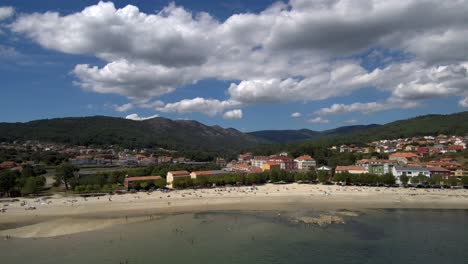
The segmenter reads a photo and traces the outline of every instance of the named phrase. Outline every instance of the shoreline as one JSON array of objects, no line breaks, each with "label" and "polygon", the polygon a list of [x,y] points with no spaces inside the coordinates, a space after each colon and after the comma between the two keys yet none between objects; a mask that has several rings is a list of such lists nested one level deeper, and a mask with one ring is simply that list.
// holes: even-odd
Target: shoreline
[{"label": "shoreline", "polygon": [[[248,187],[226,187],[209,189],[187,190],[179,190],[168,193],[154,192],[149,194],[141,193],[88,198],[55,196],[45,201],[38,199],[22,199],[18,202],[10,203],[5,213],[0,214],[0,236],[9,235],[13,237],[29,238],[50,237],[75,234],[97,230],[123,224],[145,221],[149,217],[155,219],[162,216],[173,214],[224,211],[271,211],[284,212],[326,211],[341,210],[359,211],[370,209],[468,209],[468,190],[460,189],[453,190],[449,189],[442,190],[347,186],[294,184],[280,185],[267,184],[256,188]],[[25,210],[25,206],[20,205],[21,201],[27,201],[27,206],[35,206],[37,210]]]}]

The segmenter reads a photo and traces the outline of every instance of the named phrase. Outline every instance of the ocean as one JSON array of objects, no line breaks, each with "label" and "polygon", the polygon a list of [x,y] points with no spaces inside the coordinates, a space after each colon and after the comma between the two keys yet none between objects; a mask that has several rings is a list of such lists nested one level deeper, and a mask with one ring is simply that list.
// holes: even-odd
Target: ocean
[{"label": "ocean", "polygon": [[59,264],[136,263],[217,263],[360,263],[419,263],[423,264],[442,263],[468,263],[468,210],[369,210],[356,217],[345,217],[346,223],[319,227],[292,222],[290,214],[254,211],[242,212],[227,212],[179,214],[153,218],[141,223],[123,225],[97,231],[52,238],[0,240],[0,264],[30,263]]}]

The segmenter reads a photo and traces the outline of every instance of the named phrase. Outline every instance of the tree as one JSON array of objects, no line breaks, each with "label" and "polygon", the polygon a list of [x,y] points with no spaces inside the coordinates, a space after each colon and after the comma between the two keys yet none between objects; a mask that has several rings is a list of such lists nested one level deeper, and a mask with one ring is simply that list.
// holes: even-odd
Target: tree
[{"label": "tree", "polygon": [[63,163],[56,168],[56,172],[55,179],[57,184],[59,185],[63,183],[64,184],[67,191],[68,191],[69,187],[69,183],[72,183],[73,186],[76,182],[76,174],[78,174],[79,170],[79,168],[69,163]]},{"label": "tree", "polygon": [[465,177],[461,177],[461,182],[462,182],[464,186],[468,186],[468,176],[463,176]]},{"label": "tree", "polygon": [[156,188],[165,188],[167,184],[166,185],[166,180],[164,179],[159,179],[154,181],[154,186],[155,184]]},{"label": "tree", "polygon": [[446,180],[447,185],[452,186],[457,186],[459,181],[456,177],[449,177],[447,181]]},{"label": "tree", "polygon": [[21,189],[21,193],[22,195],[35,194],[41,191],[41,190],[45,183],[45,179],[42,178],[44,177],[29,177],[27,178],[26,178],[25,182]]},{"label": "tree", "polygon": [[391,173],[387,173],[381,176],[381,182],[386,185],[394,185],[395,183],[395,178]]},{"label": "tree", "polygon": [[318,181],[321,183],[325,183],[329,181],[329,175],[327,171],[319,171],[317,177],[318,175]]},{"label": "tree", "polygon": [[443,183],[443,179],[442,175],[437,174],[430,177],[432,178],[429,179],[429,183],[433,185],[437,185],[441,184],[442,181]]},{"label": "tree", "polygon": [[409,181],[409,178],[406,173],[404,173],[400,176],[400,180],[403,185],[407,185]]},{"label": "tree", "polygon": [[19,173],[16,171],[5,171],[1,172],[0,170],[0,192],[5,193],[8,195],[10,195],[12,190],[15,188],[16,184],[16,180],[19,176]]},{"label": "tree", "polygon": [[144,181],[140,183],[140,188],[144,189],[147,190],[145,189],[149,186],[148,182]]}]

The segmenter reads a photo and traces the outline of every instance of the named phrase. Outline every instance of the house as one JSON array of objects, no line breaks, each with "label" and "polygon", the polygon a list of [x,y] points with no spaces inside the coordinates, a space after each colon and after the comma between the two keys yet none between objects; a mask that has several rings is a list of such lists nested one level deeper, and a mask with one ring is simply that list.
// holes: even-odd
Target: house
[{"label": "house", "polygon": [[413,177],[417,176],[421,174],[427,177],[430,177],[430,172],[426,167],[420,166],[400,165],[395,165],[393,168],[392,173],[396,178],[396,182],[397,184],[401,184],[400,177],[404,174],[405,174],[409,177]]},{"label": "house", "polygon": [[238,156],[238,160],[241,161],[247,161],[247,162],[251,160],[253,158],[253,154],[250,152],[246,152],[248,153],[241,154]]},{"label": "house", "polygon": [[172,162],[173,158],[169,156],[159,156],[157,160],[159,164],[160,163],[168,163]]},{"label": "house", "polygon": [[258,167],[252,166],[246,163],[230,163],[229,165],[228,163],[226,170],[228,171],[240,173],[249,173],[262,172],[262,169]]},{"label": "house", "polygon": [[458,169],[454,171],[454,176],[457,177],[468,177],[468,170]]},{"label": "house", "polygon": [[397,164],[397,161],[388,160],[368,159],[361,159],[363,160],[358,160],[356,163],[357,166],[361,166],[366,168],[368,172],[368,173],[382,175],[382,174],[391,173],[393,168],[393,166]]},{"label": "house", "polygon": [[281,169],[281,164],[277,162],[269,162],[265,163],[262,167],[262,171],[279,170]]},{"label": "house", "polygon": [[368,173],[367,169],[365,167],[359,166],[337,166],[335,170],[335,173],[339,173],[348,172],[352,174],[357,174]]},{"label": "house", "polygon": [[225,167],[226,166],[226,162],[224,158],[223,158],[217,157],[219,158],[216,158],[215,162],[217,166],[221,167]]},{"label": "house", "polygon": [[464,150],[464,146],[460,145],[449,145],[447,148],[447,152],[459,152],[463,150]]},{"label": "house", "polygon": [[167,184],[170,188],[172,188],[172,184],[175,179],[180,178],[190,178],[191,176],[189,172],[184,170],[182,171],[171,171],[167,172],[166,178]]},{"label": "house", "polygon": [[96,159],[95,161],[94,158],[95,157],[88,155],[81,155],[83,156],[78,156],[72,159],[70,159],[70,163],[74,165],[93,165],[97,163]]},{"label": "house", "polygon": [[125,178],[124,183],[124,187],[128,190],[131,186],[132,188],[133,183],[138,182],[148,182],[164,179],[160,176],[141,176],[139,177],[131,177]]},{"label": "house", "polygon": [[293,161],[297,164],[296,165],[298,170],[301,170],[308,171],[315,167],[316,165],[316,161],[309,155],[303,155],[298,157]]},{"label": "house", "polygon": [[264,165],[269,159],[269,157],[265,156],[254,156],[250,161],[252,166],[258,167],[261,168],[263,167],[263,163]]},{"label": "house", "polygon": [[13,161],[5,161],[1,163],[0,164],[0,169],[12,168],[16,166],[16,163]]},{"label": "house", "polygon": [[431,177],[435,175],[441,175],[444,179],[448,179],[451,175],[451,171],[441,167],[428,167],[429,172],[430,170],[430,175]]},{"label": "house", "polygon": [[195,179],[202,176],[210,176],[210,177],[223,175],[228,174],[228,172],[223,170],[212,170],[208,171],[192,171],[194,172],[190,173],[190,177],[193,179]]},{"label": "house", "polygon": [[292,171],[297,169],[296,164],[293,159],[290,158],[286,156],[271,156],[273,157],[269,157],[268,162],[275,162],[280,164],[280,168],[283,170]]},{"label": "house", "polygon": [[406,164],[410,161],[416,161],[420,158],[419,157],[418,155],[414,153],[402,152],[398,152],[389,155],[389,160],[397,161],[397,162]]}]

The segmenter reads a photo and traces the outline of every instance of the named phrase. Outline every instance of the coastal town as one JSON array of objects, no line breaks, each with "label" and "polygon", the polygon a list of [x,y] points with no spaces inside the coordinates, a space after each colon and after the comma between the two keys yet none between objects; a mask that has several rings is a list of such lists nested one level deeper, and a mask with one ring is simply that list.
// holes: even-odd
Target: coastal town
[{"label": "coastal town", "polygon": [[[228,160],[221,156],[209,161],[197,161],[181,156],[179,152],[160,148],[154,149],[122,149],[115,146],[97,148],[82,146],[71,146],[64,144],[43,143],[36,141],[1,143],[0,149],[4,151],[54,153],[62,157],[62,162],[69,164],[79,171],[74,176],[78,183],[83,176],[89,178],[101,171],[121,171],[126,174],[110,183],[110,187],[100,186],[86,187],[77,183],[72,186],[76,193],[89,192],[143,190],[155,188],[180,188],[195,187],[198,179],[216,179],[202,181],[202,186],[232,184],[258,184],[266,182],[314,182],[352,184],[361,182],[362,175],[392,175],[396,180],[383,182],[376,179],[374,184],[422,186],[422,185],[464,187],[468,175],[466,153],[468,137],[451,135],[440,135],[436,136],[425,136],[391,140],[387,139],[370,142],[363,146],[349,145],[331,146],[328,150],[339,156],[347,154],[356,155],[355,164],[338,164],[334,166],[315,160],[312,155],[306,154],[294,157],[285,151],[274,155],[256,155],[251,152],[241,153],[234,159]],[[34,167],[43,167],[53,171],[58,167],[30,160],[17,160],[4,160],[0,162],[0,172],[12,171],[21,174],[25,166]],[[151,168],[155,166],[167,166],[176,170],[165,170],[162,175],[153,175],[154,169],[144,176],[141,172],[131,173],[139,168]],[[262,174],[269,174],[265,180],[247,180],[249,175]],[[55,180],[56,191],[67,183]],[[218,180],[230,176],[237,176],[228,181]],[[2,188],[3,195],[16,192],[8,192],[7,188]],[[284,172],[277,177],[269,175]],[[343,175],[352,175],[353,179],[344,177]],[[52,179],[44,182],[53,183]],[[187,179],[193,181],[187,184]],[[30,194],[42,192],[38,191]]]}]

